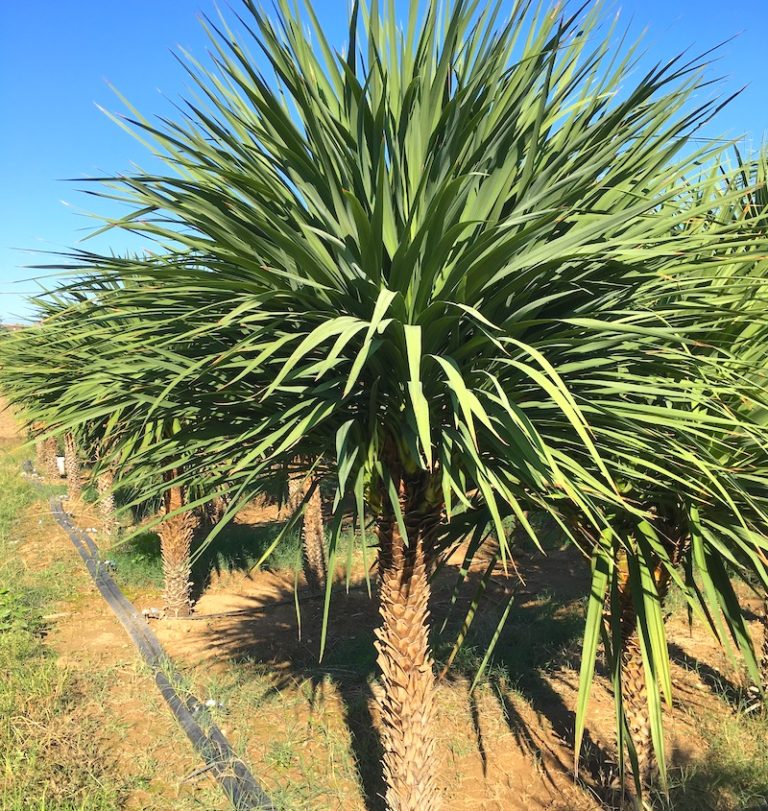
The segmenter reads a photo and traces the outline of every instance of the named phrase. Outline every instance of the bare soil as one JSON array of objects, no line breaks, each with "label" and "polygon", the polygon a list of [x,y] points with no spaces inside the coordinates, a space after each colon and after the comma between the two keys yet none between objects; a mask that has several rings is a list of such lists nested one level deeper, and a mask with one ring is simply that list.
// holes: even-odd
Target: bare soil
[{"label": "bare soil", "polygon": [[[369,598],[359,563],[348,594],[341,579],[335,586],[329,634],[322,663],[319,659],[322,601],[310,598],[300,589],[300,620],[294,602],[294,574],[287,572],[257,571],[215,574],[195,608],[196,620],[160,620],[153,625],[165,648],[189,679],[190,688],[199,698],[216,700],[216,719],[283,809],[374,811],[382,808],[373,630],[377,623],[375,598]],[[500,571],[477,617],[478,639],[492,632],[509,596],[514,595],[513,610],[496,653],[497,664],[473,694],[468,689],[476,661],[459,663],[439,685],[436,766],[446,811],[582,811],[620,806],[613,736],[614,709],[608,682],[600,674],[592,696],[580,779],[574,780],[572,742],[582,613],[589,568],[574,552],[554,549],[547,557],[522,551],[515,562],[523,581]],[[29,567],[41,570],[63,561],[72,580],[72,597],[50,608],[48,643],[58,652],[60,664],[101,685],[87,711],[102,719],[104,749],[123,772],[136,776],[136,786],[123,806],[129,809],[224,808],[228,806],[208,775],[185,779],[201,766],[182,732],[176,726],[123,631],[90,582],[65,534],[39,505],[24,516],[22,553]],[[675,614],[668,623],[675,693],[673,707],[666,712],[667,747],[672,765],[683,766],[706,756],[707,742],[700,738],[699,718],[724,711],[715,685],[730,685],[738,694],[743,680],[705,629]],[[457,556],[435,580],[432,606],[433,624],[439,628],[448,609],[459,560]],[[275,507],[254,506],[237,518],[243,525],[276,521]],[[82,527],[97,526],[93,509],[82,503],[67,505]],[[458,629],[453,619],[435,642],[441,656]],[[17,437],[12,415],[0,412],[0,437]],[[139,608],[159,604],[158,591],[146,590],[136,601]],[[480,573],[474,566],[461,599],[471,598]]]}]

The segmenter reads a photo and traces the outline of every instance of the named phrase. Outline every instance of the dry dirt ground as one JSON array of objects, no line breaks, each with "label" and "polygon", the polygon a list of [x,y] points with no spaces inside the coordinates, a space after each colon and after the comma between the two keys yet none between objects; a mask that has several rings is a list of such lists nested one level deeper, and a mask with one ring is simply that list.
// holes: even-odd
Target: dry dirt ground
[{"label": "dry dirt ground", "polygon": [[[217,721],[280,806],[291,811],[374,811],[381,808],[373,630],[376,624],[375,601],[368,596],[358,564],[349,594],[340,581],[334,593],[329,637],[323,662],[318,662],[321,600],[302,599],[299,624],[294,599],[294,574],[280,571],[216,572],[196,606],[196,620],[161,620],[154,623],[155,631],[199,698],[215,700]],[[613,705],[607,681],[601,676],[593,693],[580,780],[573,781],[571,749],[586,565],[571,552],[553,549],[546,558],[523,552],[516,561],[524,582],[499,575],[478,615],[479,636],[493,630],[509,595],[514,592],[513,607],[489,674],[472,695],[468,687],[479,658],[465,653],[439,686],[436,765],[445,811],[574,811],[618,807],[613,750]],[[123,631],[90,582],[69,541],[48,514],[39,510],[24,517],[22,555],[32,570],[61,565],[72,580],[72,599],[50,607],[48,643],[56,650],[61,666],[76,669],[102,686],[88,712],[101,719],[105,750],[121,770],[137,777],[124,807],[131,809],[214,809],[227,807],[209,776],[185,779],[201,766],[184,736],[176,726]],[[666,714],[667,747],[673,766],[705,760],[708,746],[701,736],[701,718],[728,710],[713,684],[737,684],[741,678],[701,626],[690,629],[677,613],[668,621],[676,702]],[[452,562],[434,588],[432,612],[436,627],[446,617],[457,560]],[[97,526],[91,507],[80,503],[66,505],[81,527]],[[159,590],[148,588],[133,596],[139,608],[159,604]],[[253,525],[276,519],[269,510],[253,510],[239,521]],[[443,655],[457,627],[454,620],[436,644],[438,655]],[[0,417],[0,438],[15,436],[15,425],[7,413]]]}]

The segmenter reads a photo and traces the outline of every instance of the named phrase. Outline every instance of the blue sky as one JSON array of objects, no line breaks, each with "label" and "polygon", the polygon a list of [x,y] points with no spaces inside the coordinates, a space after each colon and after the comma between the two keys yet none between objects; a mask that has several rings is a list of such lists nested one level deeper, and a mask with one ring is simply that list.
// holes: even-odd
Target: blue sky
[{"label": "blue sky", "polygon": [[[35,273],[22,266],[47,261],[27,251],[58,251],[74,246],[96,224],[83,213],[93,209],[95,202],[76,190],[83,186],[63,179],[129,170],[132,163],[147,164],[145,149],[109,119],[96,105],[120,112],[123,108],[107,83],[112,83],[145,115],[168,113],[171,101],[186,95],[188,78],[171,53],[180,45],[199,57],[205,57],[207,38],[198,20],[200,13],[215,14],[214,0],[73,0],[63,3],[18,0],[0,4],[0,175],[4,192],[0,222],[0,319],[17,322],[28,313],[22,297],[37,288],[27,280]],[[723,92],[748,87],[708,128],[707,136],[744,137],[756,147],[768,131],[768,75],[765,71],[765,33],[768,28],[768,0],[740,0],[727,7],[721,0],[625,0],[613,4],[636,37],[646,29],[644,44],[648,60],[663,60],[690,46],[694,54],[737,34],[722,50],[710,75],[726,77]],[[332,42],[343,45],[346,0],[315,0],[317,10]],[[129,248],[125,237],[109,233],[89,245],[105,251]]]}]

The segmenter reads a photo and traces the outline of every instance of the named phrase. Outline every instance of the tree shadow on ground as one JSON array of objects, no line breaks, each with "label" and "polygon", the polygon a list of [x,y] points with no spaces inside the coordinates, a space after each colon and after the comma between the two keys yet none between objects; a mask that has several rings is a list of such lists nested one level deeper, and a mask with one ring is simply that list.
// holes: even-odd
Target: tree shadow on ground
[{"label": "tree shadow on ground", "polygon": [[653,807],[665,811],[720,811],[724,809],[738,809],[742,811],[765,811],[768,807],[768,778],[765,771],[745,759],[740,762],[731,761],[720,752],[707,752],[694,758],[688,753],[677,751],[672,754],[675,766],[669,770],[669,790],[667,794],[656,791],[652,792]]},{"label": "tree shadow on ground", "polygon": [[[556,737],[571,748],[575,737],[575,711],[567,706],[562,696],[554,687],[563,671],[576,675],[580,662],[580,645],[584,624],[584,597],[589,587],[589,570],[584,561],[572,550],[551,549],[546,556],[523,552],[515,561],[523,575],[525,585],[511,579],[498,585],[493,600],[465,642],[468,650],[484,651],[494,633],[507,600],[512,597],[513,603],[501,638],[494,652],[494,664],[489,670],[487,680],[495,695],[501,711],[518,746],[540,765],[547,780],[552,783],[552,768],[569,775],[573,775],[572,748],[568,758],[558,757],[553,760],[551,751],[521,714],[514,696],[518,695],[540,720],[544,720]],[[585,730],[580,761],[579,783],[608,808],[618,807],[623,799],[616,780],[616,755],[604,747]],[[465,669],[460,661],[454,672],[460,676]]]},{"label": "tree shadow on ground", "polygon": [[[583,628],[583,594],[589,571],[582,560],[570,552],[551,552],[548,560],[522,554],[517,563],[525,573],[526,585],[512,578],[491,588],[466,643],[466,654],[461,654],[446,678],[467,683],[473,678],[480,656],[494,632],[508,596],[514,592],[514,605],[483,683],[490,688],[518,747],[540,766],[544,781],[554,790],[556,774],[572,779],[572,761],[566,749],[573,741],[574,715],[552,684],[553,673],[569,664]],[[313,696],[327,679],[333,683],[340,698],[367,810],[383,811],[384,784],[381,769],[382,746],[376,731],[374,629],[378,624],[377,604],[361,586],[347,593],[341,582],[334,587],[327,643],[322,662],[318,662],[323,601],[300,590],[301,640],[297,640],[297,617],[290,588],[264,598],[241,598],[242,612],[207,623],[205,647],[215,659],[260,661],[285,674],[275,683],[278,691],[295,685],[297,680],[310,682]],[[583,782],[593,795],[600,794],[609,808],[615,798],[604,785],[606,771],[615,758],[587,734],[583,764]],[[444,659],[460,627],[464,612],[475,594],[481,573],[472,571],[442,633],[435,633],[433,643],[438,663]],[[450,606],[452,591],[459,565],[446,566],[433,583],[431,610],[434,628],[440,628]],[[225,546],[215,550],[217,565],[239,567],[249,563],[252,550],[264,548],[272,535],[261,535],[242,551],[246,528],[242,527],[232,536],[230,553]],[[480,711],[475,695],[469,693],[467,708],[484,773],[488,767],[488,755],[480,724]],[[535,730],[518,708],[520,697],[554,734],[557,746],[539,724]],[[206,569],[216,571],[216,561]]]},{"label": "tree shadow on ground", "polygon": [[[192,575],[193,587],[193,599],[198,600],[209,587],[214,576],[237,572],[249,574],[269,548],[282,529],[282,524],[267,521],[255,523],[230,523],[218,534],[213,542],[209,544],[205,543],[206,530],[200,531],[195,550]],[[269,567],[282,568],[287,564],[294,564],[299,560],[299,542],[297,536],[293,534],[282,541],[279,555],[270,559]]]},{"label": "tree shadow on ground", "polygon": [[723,699],[732,707],[737,709],[743,706],[750,699],[746,690],[735,683],[714,667],[686,653],[679,645],[671,641],[667,643],[671,660],[690,672],[695,673],[713,694]]}]

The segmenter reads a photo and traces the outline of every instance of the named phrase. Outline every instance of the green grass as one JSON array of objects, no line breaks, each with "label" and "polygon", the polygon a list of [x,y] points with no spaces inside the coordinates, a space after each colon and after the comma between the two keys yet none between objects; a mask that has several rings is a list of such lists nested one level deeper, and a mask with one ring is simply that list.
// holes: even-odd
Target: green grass
[{"label": "green grass", "polygon": [[129,599],[133,590],[150,589],[162,589],[163,581],[159,539],[156,533],[150,532],[143,532],[126,542],[117,544],[113,547],[102,552],[103,557],[114,562],[116,567],[114,577]]},{"label": "green grass", "polygon": [[[193,567],[193,579],[198,582],[206,583],[214,572],[220,573],[251,570],[258,562],[281,528],[278,524],[258,526],[231,524],[218,535],[213,543],[200,551]],[[116,579],[130,599],[133,592],[150,589],[161,589],[163,584],[162,566],[159,536],[154,532],[146,531],[136,535],[104,552],[104,556],[116,564]],[[297,535],[286,536],[263,566],[275,570],[293,570],[301,565],[299,541]]]},{"label": "green grass", "polygon": [[660,796],[656,798],[656,807],[673,811],[762,811],[768,807],[768,714],[757,712],[745,714],[743,707],[734,712],[728,704],[728,697],[722,696],[723,708],[719,714],[708,714],[695,719],[702,740],[707,741],[708,749],[704,756],[684,763],[670,770],[670,793],[668,799]]},{"label": "green grass", "polygon": [[[210,543],[196,553],[193,568],[193,580],[204,587],[214,573],[248,572],[254,569],[282,529],[282,523],[256,525],[231,523]],[[116,580],[129,598],[143,590],[158,590],[162,588],[163,580],[159,537],[155,532],[144,531],[124,541],[119,541],[102,554],[116,564]],[[263,570],[301,572],[302,564],[300,539],[297,531],[286,535],[262,564]],[[350,530],[340,534],[337,550],[337,564],[343,568],[351,557],[354,566],[362,561],[359,539]],[[369,549],[367,555],[368,564],[374,559],[374,551]]]},{"label": "green grass", "polygon": [[99,743],[97,720],[84,718],[79,709],[82,698],[80,686],[68,670],[57,665],[56,658],[44,643],[45,624],[42,618],[55,602],[72,595],[71,578],[66,578],[67,564],[55,564],[40,574],[28,572],[20,559],[19,516],[37,500],[43,506],[47,491],[35,489],[18,474],[24,454],[6,443],[0,455],[0,583],[4,584],[0,590],[0,807],[6,811],[96,811],[119,808],[125,785],[121,779],[107,773]]}]

